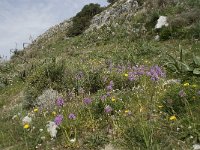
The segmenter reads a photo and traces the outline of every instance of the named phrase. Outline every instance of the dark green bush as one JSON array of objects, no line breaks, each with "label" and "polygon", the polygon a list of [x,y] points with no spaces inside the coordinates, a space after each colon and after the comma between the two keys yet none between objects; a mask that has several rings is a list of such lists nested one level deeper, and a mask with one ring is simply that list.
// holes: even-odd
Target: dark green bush
[{"label": "dark green bush", "polygon": [[33,106],[36,99],[45,89],[51,88],[60,92],[69,88],[73,87],[71,83],[73,82],[72,79],[71,75],[69,75],[65,74],[65,65],[63,61],[58,62],[53,58],[51,62],[49,62],[43,66],[42,66],[39,68],[32,74],[27,78],[27,85],[25,89],[24,107],[27,108],[29,108]]},{"label": "dark green bush", "polygon": [[72,36],[70,37],[76,36],[82,34],[85,30],[86,29],[89,27],[91,19],[97,14],[98,14],[104,9],[102,8],[101,8],[99,4],[95,4],[91,3],[92,4],[86,5],[84,6],[82,10],[78,13],[77,14],[72,20],[73,22],[73,26],[69,29],[68,34],[68,36]]},{"label": "dark green bush", "polygon": [[42,94],[42,93],[44,89],[49,87],[50,86],[49,83],[48,79],[46,77],[44,70],[41,68],[40,68],[30,76],[28,77],[27,82],[27,83],[24,94],[25,95],[24,98],[24,102],[23,104],[24,108],[30,108],[34,106],[34,102],[39,95]]},{"label": "dark green bush", "polygon": [[159,18],[159,12],[160,11],[156,10],[154,11],[147,16],[146,21],[146,27],[149,31],[150,30],[153,28],[155,28],[155,26],[157,22],[157,21]]},{"label": "dark green bush", "polygon": [[113,3],[117,2],[119,0],[107,0],[107,2],[112,4]]}]

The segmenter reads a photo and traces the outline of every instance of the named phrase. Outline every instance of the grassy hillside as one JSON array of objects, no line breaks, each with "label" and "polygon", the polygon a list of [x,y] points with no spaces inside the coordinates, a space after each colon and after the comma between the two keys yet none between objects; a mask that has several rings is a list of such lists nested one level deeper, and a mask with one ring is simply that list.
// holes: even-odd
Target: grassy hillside
[{"label": "grassy hillside", "polygon": [[[110,144],[119,149],[153,149],[193,149],[193,145],[200,143],[200,78],[200,45],[199,38],[200,32],[199,11],[200,5],[198,0],[189,0],[180,2],[160,0],[144,0],[139,2],[138,10],[135,14],[124,13],[109,24],[74,37],[68,38],[68,30],[59,30],[52,38],[44,37],[40,38],[23,51],[16,53],[9,62],[1,64],[0,85],[0,149],[78,149],[101,149]],[[154,29],[159,16],[167,16],[169,25],[160,29]],[[31,122],[23,120],[25,116],[31,117]],[[49,120],[56,124],[48,128]],[[159,35],[160,39],[155,41],[155,35]],[[121,4],[121,0],[116,5],[107,7],[114,7]],[[55,128],[57,133],[55,138],[53,132]]]}]

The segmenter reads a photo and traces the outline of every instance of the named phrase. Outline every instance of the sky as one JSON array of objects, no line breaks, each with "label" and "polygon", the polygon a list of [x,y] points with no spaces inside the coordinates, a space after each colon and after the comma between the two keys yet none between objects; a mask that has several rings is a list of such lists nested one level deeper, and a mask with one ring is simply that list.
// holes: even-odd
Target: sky
[{"label": "sky", "polygon": [[34,39],[41,34],[51,27],[63,21],[64,20],[76,15],[76,13],[80,11],[84,5],[91,3],[98,3],[102,5],[102,6],[106,6],[107,4],[106,0],[0,0],[0,56],[6,58],[10,58],[10,50],[15,48],[22,49],[23,43],[30,43],[30,35]]}]

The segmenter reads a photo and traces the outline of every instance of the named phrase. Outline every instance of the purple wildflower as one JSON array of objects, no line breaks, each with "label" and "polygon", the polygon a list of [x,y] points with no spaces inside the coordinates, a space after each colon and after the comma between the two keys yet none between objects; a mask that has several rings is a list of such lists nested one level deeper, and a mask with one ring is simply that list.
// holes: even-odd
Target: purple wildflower
[{"label": "purple wildflower", "polygon": [[109,85],[111,86],[114,86],[114,82],[112,81],[111,80]]},{"label": "purple wildflower", "polygon": [[111,95],[110,91],[109,93],[108,91],[106,94],[107,97],[110,97]]},{"label": "purple wildflower", "polygon": [[151,66],[150,71],[147,72],[147,75],[151,77],[151,80],[156,81],[158,81],[160,77],[165,77],[165,74],[158,65],[152,67]]},{"label": "purple wildflower", "polygon": [[112,108],[108,105],[107,105],[104,110],[105,110],[106,113],[110,113],[112,110]]},{"label": "purple wildflower", "polygon": [[84,98],[83,103],[84,101],[84,104],[88,105],[89,104],[93,101],[89,98]]},{"label": "purple wildflower", "polygon": [[134,72],[129,72],[128,75],[128,79],[131,81],[136,80],[136,77]]},{"label": "purple wildflower", "polygon": [[186,95],[186,94],[182,89],[179,93],[180,98],[181,97],[185,97]]},{"label": "purple wildflower", "polygon": [[73,120],[77,119],[76,118],[75,114],[71,113],[70,113],[68,117],[69,119]]},{"label": "purple wildflower", "polygon": [[102,95],[100,99],[103,101],[106,100],[107,96],[108,95],[103,95],[103,97]]},{"label": "purple wildflower", "polygon": [[113,90],[114,82],[112,81],[111,80],[109,84],[106,88],[108,92],[109,91]]},{"label": "purple wildflower", "polygon": [[113,90],[113,87],[109,85],[106,87],[107,91],[109,91]]},{"label": "purple wildflower", "polygon": [[59,106],[63,106],[64,104],[64,100],[62,98],[58,98],[56,101],[56,104]]},{"label": "purple wildflower", "polygon": [[134,68],[135,74],[141,76],[139,75],[144,75],[145,73],[145,66],[143,65],[139,66],[135,66]]},{"label": "purple wildflower", "polygon": [[56,118],[54,120],[54,121],[56,125],[60,125],[63,119],[63,116],[61,115],[60,115],[56,116]]}]

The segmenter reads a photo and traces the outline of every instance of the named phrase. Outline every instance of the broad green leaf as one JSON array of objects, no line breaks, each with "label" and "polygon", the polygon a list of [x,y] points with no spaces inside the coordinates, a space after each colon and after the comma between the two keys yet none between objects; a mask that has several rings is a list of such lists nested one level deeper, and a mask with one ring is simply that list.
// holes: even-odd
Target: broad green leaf
[{"label": "broad green leaf", "polygon": [[193,59],[196,65],[200,66],[200,57],[199,56],[195,56],[193,53]]},{"label": "broad green leaf", "polygon": [[198,75],[200,75],[200,68],[196,68],[193,70],[193,74]]},{"label": "broad green leaf", "polygon": [[184,63],[179,61],[178,63],[179,65],[179,69],[182,73],[183,72],[193,71],[193,69],[188,65]]}]

